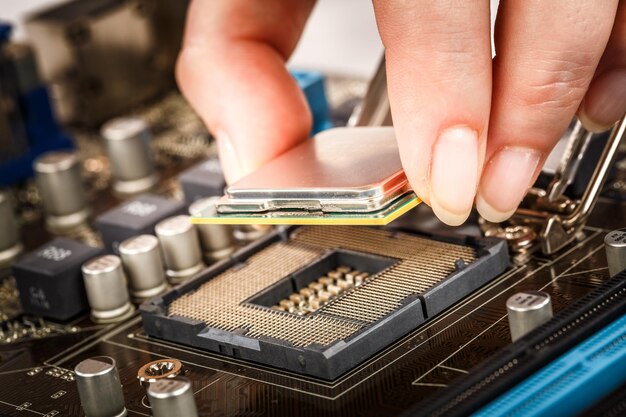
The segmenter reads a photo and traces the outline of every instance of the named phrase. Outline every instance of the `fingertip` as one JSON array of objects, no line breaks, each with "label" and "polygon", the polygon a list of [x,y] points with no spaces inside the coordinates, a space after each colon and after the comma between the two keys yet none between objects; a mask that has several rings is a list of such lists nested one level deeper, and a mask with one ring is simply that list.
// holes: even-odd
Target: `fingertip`
[{"label": "fingertip", "polygon": [[595,133],[600,133],[605,131],[609,129],[612,125],[603,125],[597,122],[590,117],[582,106],[578,113],[578,117],[584,128],[590,132]]},{"label": "fingertip", "polygon": [[490,222],[497,223],[502,222],[510,218],[514,213],[515,209],[504,212],[498,210],[493,207],[484,199],[480,193],[476,197],[476,208],[479,214],[485,219]]},{"label": "fingertip", "polygon": [[450,226],[458,226],[464,223],[468,218],[471,212],[471,208],[463,213],[454,213],[443,207],[434,199],[431,202],[431,207],[436,216],[444,223]]},{"label": "fingertip", "polygon": [[228,134],[224,131],[219,131],[214,134],[216,140],[220,162],[222,167],[227,184],[232,184],[247,174],[241,163],[240,159],[232,141]]},{"label": "fingertip", "polygon": [[500,222],[509,218],[516,210],[536,178],[540,163],[543,158],[543,154],[535,149],[522,147],[505,147],[496,152],[485,167],[478,190],[476,198],[476,206],[480,214],[486,219],[492,222]]},{"label": "fingertip", "polygon": [[608,130],[613,124],[623,116],[626,109],[626,70],[614,69],[603,73],[592,82],[586,95],[579,108],[578,117],[585,128],[590,131],[598,133]]},{"label": "fingertip", "polygon": [[478,182],[479,160],[479,141],[477,131],[465,125],[458,125],[443,130],[435,142],[432,153],[430,173],[430,197],[431,205],[440,219],[449,225],[458,225],[467,219],[472,208]]}]

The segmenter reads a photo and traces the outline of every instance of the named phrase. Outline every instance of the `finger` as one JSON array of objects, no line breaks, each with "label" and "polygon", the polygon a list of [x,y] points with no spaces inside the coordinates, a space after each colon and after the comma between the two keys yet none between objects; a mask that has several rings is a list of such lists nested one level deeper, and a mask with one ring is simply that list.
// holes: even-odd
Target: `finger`
[{"label": "finger", "polygon": [[594,132],[600,132],[607,129],[626,113],[626,1],[620,1],[615,22],[607,46],[594,77],[579,109],[579,117],[586,128]]},{"label": "finger", "polygon": [[182,91],[216,138],[227,181],[232,182],[250,172],[307,137],[311,128],[311,116],[304,97],[296,83],[285,68],[285,62],[293,50],[314,4],[314,0],[298,1],[267,0],[262,2],[255,0],[196,0],[190,5],[183,47],[177,63],[177,79]]},{"label": "finger", "polygon": [[388,87],[394,124],[403,165],[408,178],[416,193],[433,208],[436,215],[447,224],[458,225],[466,220],[471,210],[482,165],[490,105],[491,89],[491,68],[489,2],[485,0],[461,2],[453,0],[434,0],[426,2],[412,2],[389,0],[375,0],[374,5],[381,37],[386,48]]},{"label": "finger", "polygon": [[594,2],[583,0],[563,0],[546,2],[533,0],[502,2],[496,28],[496,57],[494,61],[494,90],[487,151],[487,159],[475,205],[482,216],[491,221],[502,221],[511,216],[536,177],[545,158],[568,126],[586,91],[609,37],[617,5],[617,0]]}]

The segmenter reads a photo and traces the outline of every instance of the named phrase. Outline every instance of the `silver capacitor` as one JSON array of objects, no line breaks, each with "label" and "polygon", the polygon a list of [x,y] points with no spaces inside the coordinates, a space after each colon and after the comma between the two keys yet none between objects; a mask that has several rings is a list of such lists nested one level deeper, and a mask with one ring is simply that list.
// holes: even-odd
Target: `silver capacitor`
[{"label": "silver capacitor", "polygon": [[513,295],[507,300],[506,304],[511,335],[512,340],[515,341],[544,323],[551,319],[553,314],[550,295],[541,291],[524,291]]},{"label": "silver capacitor", "polygon": [[130,302],[126,278],[122,266],[121,260],[118,256],[112,255],[105,255],[93,259],[82,265],[82,272],[88,301],[91,308],[91,316],[94,321],[102,323],[108,323],[122,320],[130,316],[134,312],[134,307]]},{"label": "silver capacitor", "polygon": [[191,278],[204,267],[197,230],[190,220],[189,216],[183,215],[178,215],[166,219],[158,223],[155,227],[155,232],[160,242],[165,263],[167,269],[166,274],[170,283],[177,284]]},{"label": "silver capacitor", "polygon": [[152,409],[152,416],[157,417],[197,417],[198,414],[191,383],[187,378],[181,377],[171,378],[159,379],[148,386],[147,393]]},{"label": "silver capacitor", "polygon": [[167,289],[167,285],[160,245],[158,239],[152,235],[145,234],[133,237],[126,240],[121,243],[118,248],[129,282],[130,295],[137,300],[143,300],[158,295]]},{"label": "silver capacitor", "polygon": [[48,227],[53,231],[61,231],[73,228],[86,222],[89,212],[83,183],[81,177],[81,171],[79,158],[75,152],[48,152],[36,159],[33,165],[36,176],[36,182],[42,199]]},{"label": "silver capacitor", "polygon": [[268,233],[272,230],[272,226],[268,225],[249,225],[236,225],[233,232],[236,239],[243,242],[251,242],[256,240],[262,237]]},{"label": "silver capacitor", "polygon": [[[195,224],[198,233],[205,260],[210,263],[228,257],[236,249],[234,236],[232,227],[227,225],[209,224]],[[189,206],[189,215],[198,217],[203,216],[210,217],[216,215],[216,203],[221,197],[208,197],[196,201]]]},{"label": "silver capacitor", "polygon": [[626,230],[615,230],[606,234],[604,241],[605,245],[605,249],[609,271],[611,278],[626,269]]},{"label": "silver capacitor", "polygon": [[151,135],[147,123],[140,117],[122,117],[111,120],[103,125],[101,129],[101,135],[104,139],[106,148],[110,163],[113,180],[112,189],[119,194],[126,195],[131,195],[147,191],[157,183],[158,177],[155,171],[153,157],[149,145]]},{"label": "silver capacitor", "polygon": [[82,407],[86,417],[121,417],[127,415],[121,383],[114,358],[104,356],[100,356],[84,360],[77,365],[74,370],[79,395]]},{"label": "silver capacitor", "polygon": [[13,199],[9,193],[5,191],[0,191],[0,268],[9,266],[13,261],[22,251],[23,247],[20,241],[19,230],[17,220],[14,209]]}]

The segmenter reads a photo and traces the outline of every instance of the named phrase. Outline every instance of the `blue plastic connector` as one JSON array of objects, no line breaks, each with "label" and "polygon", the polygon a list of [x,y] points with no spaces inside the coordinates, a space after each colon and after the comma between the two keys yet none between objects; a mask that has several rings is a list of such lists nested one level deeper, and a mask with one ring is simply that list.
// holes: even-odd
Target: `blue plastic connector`
[{"label": "blue plastic connector", "polygon": [[[12,98],[19,107],[21,117],[17,120],[20,130],[25,132],[27,143],[22,153],[9,159],[0,158],[0,186],[10,186],[33,175],[32,164],[38,156],[48,151],[57,150],[65,150],[74,148],[71,138],[61,130],[54,116],[48,91],[45,85],[41,84],[25,92],[15,92]],[[11,26],[0,21],[0,44],[8,42],[11,34]],[[3,79],[2,82],[14,82],[10,79]]]},{"label": "blue plastic connector", "polygon": [[312,134],[331,128],[333,124],[330,117],[330,113],[325,91],[325,79],[322,73],[314,71],[291,71],[291,73],[304,93],[312,113],[313,119],[313,123]]},{"label": "blue plastic connector", "polygon": [[12,27],[9,23],[2,21],[0,21],[0,44],[7,42],[10,38],[12,33]]},{"label": "blue plastic connector", "polygon": [[613,391],[626,381],[626,315],[614,322],[516,386],[473,415],[477,417],[499,417],[503,416],[546,417],[573,416],[579,414]]}]

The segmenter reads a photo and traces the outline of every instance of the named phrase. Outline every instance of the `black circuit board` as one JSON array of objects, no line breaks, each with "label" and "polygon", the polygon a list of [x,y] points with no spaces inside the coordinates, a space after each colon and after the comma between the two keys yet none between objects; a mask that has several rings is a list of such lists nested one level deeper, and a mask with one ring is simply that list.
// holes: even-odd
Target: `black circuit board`
[{"label": "black circuit board", "polygon": [[[129,416],[151,416],[144,389],[137,377],[138,369],[150,361],[171,358],[182,361],[185,376],[192,382],[199,413],[203,416],[397,416],[426,402],[460,377],[467,374],[511,343],[505,305],[506,300],[516,292],[524,290],[542,290],[550,293],[555,314],[600,285],[609,277],[603,243],[605,233],[626,225],[626,192],[615,196],[620,187],[612,183],[607,185],[612,195],[599,201],[587,226],[577,241],[553,257],[534,255],[522,263],[513,264],[500,276],[345,374],[332,381],[318,379],[226,357],[147,336],[138,314],[119,323],[106,325],[93,323],[85,316],[68,323],[53,323],[40,318],[20,316],[11,275],[5,275],[0,289],[0,309],[3,315],[0,330],[0,415],[19,416],[83,416],[72,369],[81,361],[90,357],[105,355],[114,358],[117,363]],[[179,172],[215,152],[208,136],[199,126],[197,135],[163,139],[155,150],[162,180],[157,193],[170,197],[180,197],[174,179]],[[79,145],[90,161],[93,181],[89,190],[94,216],[122,203],[107,191],[106,161],[100,157],[97,141],[87,135],[79,138]],[[53,238],[45,229],[32,184],[25,184],[17,193],[23,218],[22,233],[26,251],[31,250]],[[422,209],[419,216],[406,216],[395,224],[399,227],[423,231],[425,224],[433,224],[432,219],[424,219]],[[96,233],[88,228],[74,237],[94,245],[100,244]],[[176,146],[158,146],[173,141]],[[618,173],[618,181],[623,181],[624,173]],[[166,119],[162,132],[168,132]],[[467,227],[454,232],[465,233]]]},{"label": "black circuit board", "polygon": [[603,200],[598,206],[595,217],[602,220],[602,225],[587,227],[581,240],[553,258],[535,256],[526,264],[510,267],[505,273],[443,313],[374,356],[352,371],[333,381],[319,380],[232,359],[148,337],[143,330],[140,316],[112,325],[97,325],[85,317],[58,327],[58,332],[0,346],[0,412],[10,415],[81,416],[82,412],[72,371],[76,364],[89,357],[104,355],[113,357],[117,362],[129,416],[150,416],[145,393],[137,378],[137,370],[147,362],[164,358],[175,358],[183,363],[186,377],[192,380],[199,414],[209,416],[264,415],[286,416],[297,415],[335,415],[358,416],[398,415],[433,395],[510,343],[505,300],[519,290],[542,290],[550,293],[556,313],[597,287],[608,277],[602,239],[609,229],[626,223],[626,211],[623,204]]}]

